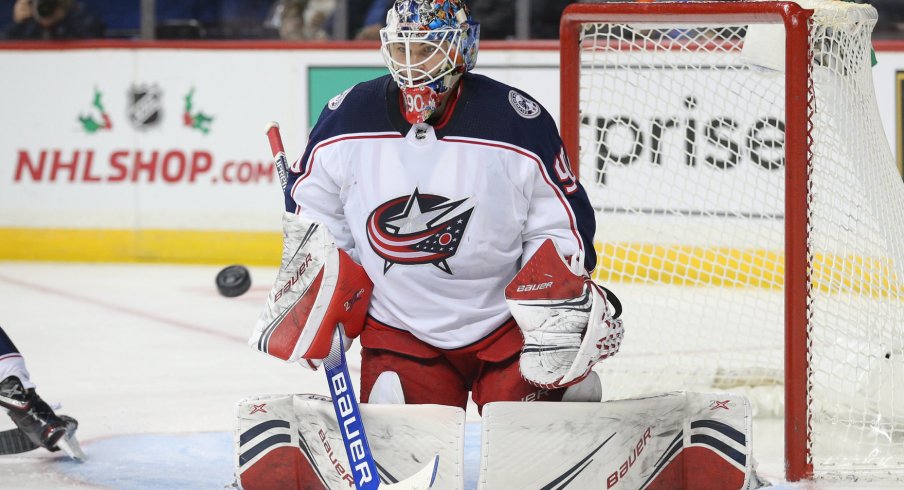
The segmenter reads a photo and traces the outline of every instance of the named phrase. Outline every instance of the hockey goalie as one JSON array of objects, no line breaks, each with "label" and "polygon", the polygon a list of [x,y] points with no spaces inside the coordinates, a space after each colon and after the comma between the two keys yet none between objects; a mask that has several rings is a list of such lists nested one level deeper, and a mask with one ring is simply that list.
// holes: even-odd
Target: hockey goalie
[{"label": "hockey goalie", "polygon": [[[573,270],[548,239],[505,288],[505,296],[524,339],[516,359],[522,379],[550,392],[563,391],[562,399],[584,403],[491,402],[483,406],[481,481],[492,482],[487,488],[540,488],[564,478],[573,480],[579,488],[635,488],[756,488],[758,481],[754,475],[750,439],[750,406],[742,397],[709,394],[677,393],[600,403],[599,382],[591,366],[617,352],[623,331],[617,298]],[[286,214],[286,266],[282,269],[253,340],[257,348],[315,368],[329,343],[316,344],[335,324],[349,323],[346,333],[354,337],[368,328],[363,317],[371,287],[362,269],[332,243],[332,237],[321,225]],[[319,395],[262,395],[243,399],[237,407],[236,462],[237,483],[244,489],[289,488],[353,488],[355,480],[353,463],[343,448],[343,433],[348,430],[335,413],[332,401]],[[367,403],[360,406],[377,472],[374,477],[388,483],[417,472],[422,463],[438,454],[439,463],[432,488],[464,489],[465,411],[446,404],[411,404],[398,373],[385,371],[379,375]],[[593,345],[587,345],[588,332],[592,332]]]},{"label": "hockey goalie", "polygon": [[[522,471],[534,481],[527,486],[502,484],[493,488],[540,488],[563,468],[542,463],[556,437],[569,437],[581,447],[599,445],[613,431],[634,433],[605,411],[600,380],[592,367],[617,353],[625,333],[618,298],[588,278],[597,263],[593,247],[595,219],[587,194],[572,174],[553,119],[542,105],[520,90],[471,72],[476,63],[479,27],[462,1],[395,0],[388,12],[380,51],[391,74],[355,85],[329,101],[310,134],[305,152],[286,171],[283,262],[250,343],[255,349],[283,360],[325,370],[333,400],[316,395],[263,395],[240,401],[235,445],[237,483],[244,488],[369,488],[394,482],[416,489],[406,475],[420,475],[432,460],[435,477],[419,488],[461,488],[463,484],[464,416],[470,398],[484,415],[484,442],[542,457],[531,468],[521,463],[483,471]],[[503,435],[493,408],[510,402],[537,407],[536,434],[545,440],[518,441]],[[344,350],[355,341],[361,346],[360,408],[344,364]],[[661,418],[677,426],[687,419],[675,404],[653,404],[672,414]],[[564,405],[584,406],[607,427],[585,423],[588,415],[556,410]],[[582,430],[549,434],[538,421],[544,419]],[[619,457],[639,444],[632,437],[607,446]],[[620,481],[623,488],[632,488],[635,463]],[[503,423],[521,424],[520,414]]]}]

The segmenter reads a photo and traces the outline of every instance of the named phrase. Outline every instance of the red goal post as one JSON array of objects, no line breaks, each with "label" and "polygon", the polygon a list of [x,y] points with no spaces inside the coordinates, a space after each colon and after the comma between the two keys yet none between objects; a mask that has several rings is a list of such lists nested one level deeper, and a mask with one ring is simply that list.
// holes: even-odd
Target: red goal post
[{"label": "red goal post", "polygon": [[[784,177],[783,230],[784,234],[779,267],[782,275],[777,284],[783,292],[785,440],[786,479],[793,481],[814,477],[812,447],[813,361],[811,332],[814,308],[811,304],[813,288],[830,288],[811,276],[815,273],[825,274],[824,254],[812,248],[813,214],[813,135],[816,91],[814,84],[813,10],[802,8],[795,2],[755,2],[620,3],[573,4],[566,9],[561,20],[560,43],[561,58],[560,127],[565,148],[576,174],[580,176],[586,165],[603,176],[582,176],[584,186],[611,190],[610,169],[644,165],[664,167],[655,155],[651,165],[636,158],[641,151],[624,151],[620,162],[612,161],[610,148],[602,149],[598,140],[595,160],[587,141],[581,149],[582,127],[592,123],[583,111],[584,98],[599,97],[599,107],[605,107],[608,93],[589,94],[582,82],[589,80],[587,70],[598,70],[603,77],[606,71],[629,70],[609,62],[587,62],[588,51],[658,51],[703,51],[724,40],[702,39],[679,32],[676,38],[663,44],[655,37],[641,38],[647,30],[661,30],[657,35],[664,37],[669,27],[740,25],[730,33],[745,32],[747,26],[766,24],[784,27],[783,173]],[[635,141],[653,147],[641,150],[651,155],[661,148],[663,130],[687,124],[687,134],[696,138],[704,132],[686,120],[653,118],[652,131],[638,136],[639,126],[630,119],[621,128],[634,133]],[[711,125],[705,128],[714,153],[736,149],[720,132],[726,126]],[[874,293],[885,299],[900,299],[897,275],[892,272],[879,281],[894,283],[887,292]],[[696,140],[686,136],[684,142],[692,155],[684,157],[686,162],[697,162]],[[616,125],[611,117],[604,128],[595,128],[597,137],[610,136]],[[625,63],[624,67],[647,61],[640,55]],[[838,71],[840,78],[857,69],[845,66]],[[643,283],[655,282],[647,275],[631,281]],[[657,70],[658,62],[650,61],[646,71]],[[864,285],[854,285],[840,294],[862,289]],[[604,40],[589,39],[591,30]],[[740,157],[734,157],[728,163],[734,168]],[[686,103],[689,113],[698,103]],[[824,69],[830,62],[816,60]],[[718,44],[716,51],[731,51]],[[820,47],[833,44],[823,40]],[[897,316],[901,307],[894,307]],[[615,98],[625,94],[611,94]]]}]

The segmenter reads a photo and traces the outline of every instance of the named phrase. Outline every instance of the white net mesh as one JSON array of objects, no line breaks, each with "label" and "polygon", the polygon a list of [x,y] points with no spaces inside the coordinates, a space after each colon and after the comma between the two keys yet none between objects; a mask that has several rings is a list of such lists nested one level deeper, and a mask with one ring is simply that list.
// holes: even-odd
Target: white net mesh
[{"label": "white net mesh", "polygon": [[[615,398],[671,389],[728,390],[750,395],[762,414],[781,415],[784,377],[785,84],[782,25],[721,24],[710,19],[700,23],[586,23],[582,31],[580,83],[580,175],[597,210],[598,281],[612,284],[625,306],[626,338],[619,355],[598,365],[608,397]],[[870,33],[877,17],[870,6],[815,0],[805,5],[816,9],[810,28],[813,94],[801,94],[801,104],[810,106],[812,122],[808,267],[811,278],[809,303],[811,455],[817,476],[904,472],[904,291],[899,277],[904,278],[904,191],[878,117],[871,74]],[[778,50],[764,46],[778,38]]]}]

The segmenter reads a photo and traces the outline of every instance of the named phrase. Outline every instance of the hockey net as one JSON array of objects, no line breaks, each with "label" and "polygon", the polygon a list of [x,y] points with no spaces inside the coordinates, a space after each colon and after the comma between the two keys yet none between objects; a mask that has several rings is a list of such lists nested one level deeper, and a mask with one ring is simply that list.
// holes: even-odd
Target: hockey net
[{"label": "hockey net", "polygon": [[618,291],[625,308],[626,337],[619,355],[598,365],[608,398],[671,390],[726,390],[748,394],[763,414],[785,415],[788,479],[840,476],[900,478],[904,475],[904,191],[879,119],[871,75],[870,34],[877,18],[873,7],[830,0],[800,1],[806,10],[790,2],[582,4],[567,9],[562,23],[562,136],[597,212],[597,279]]}]

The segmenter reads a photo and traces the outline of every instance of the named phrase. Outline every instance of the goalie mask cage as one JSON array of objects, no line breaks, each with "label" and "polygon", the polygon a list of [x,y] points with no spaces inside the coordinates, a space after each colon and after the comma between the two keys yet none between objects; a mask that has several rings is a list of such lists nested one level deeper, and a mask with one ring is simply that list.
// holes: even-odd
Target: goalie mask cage
[{"label": "goalie mask cage", "polygon": [[788,480],[817,477],[900,478],[904,475],[904,244],[904,191],[880,122],[871,77],[870,36],[877,14],[871,6],[827,0],[807,0],[804,8],[793,2],[575,4],[563,13],[561,28],[561,129],[566,148],[597,212],[597,281],[613,283],[625,306],[626,338],[619,355],[598,364],[608,398],[671,390],[736,391],[748,395],[761,410],[777,392],[776,412],[785,414],[785,464]]}]

